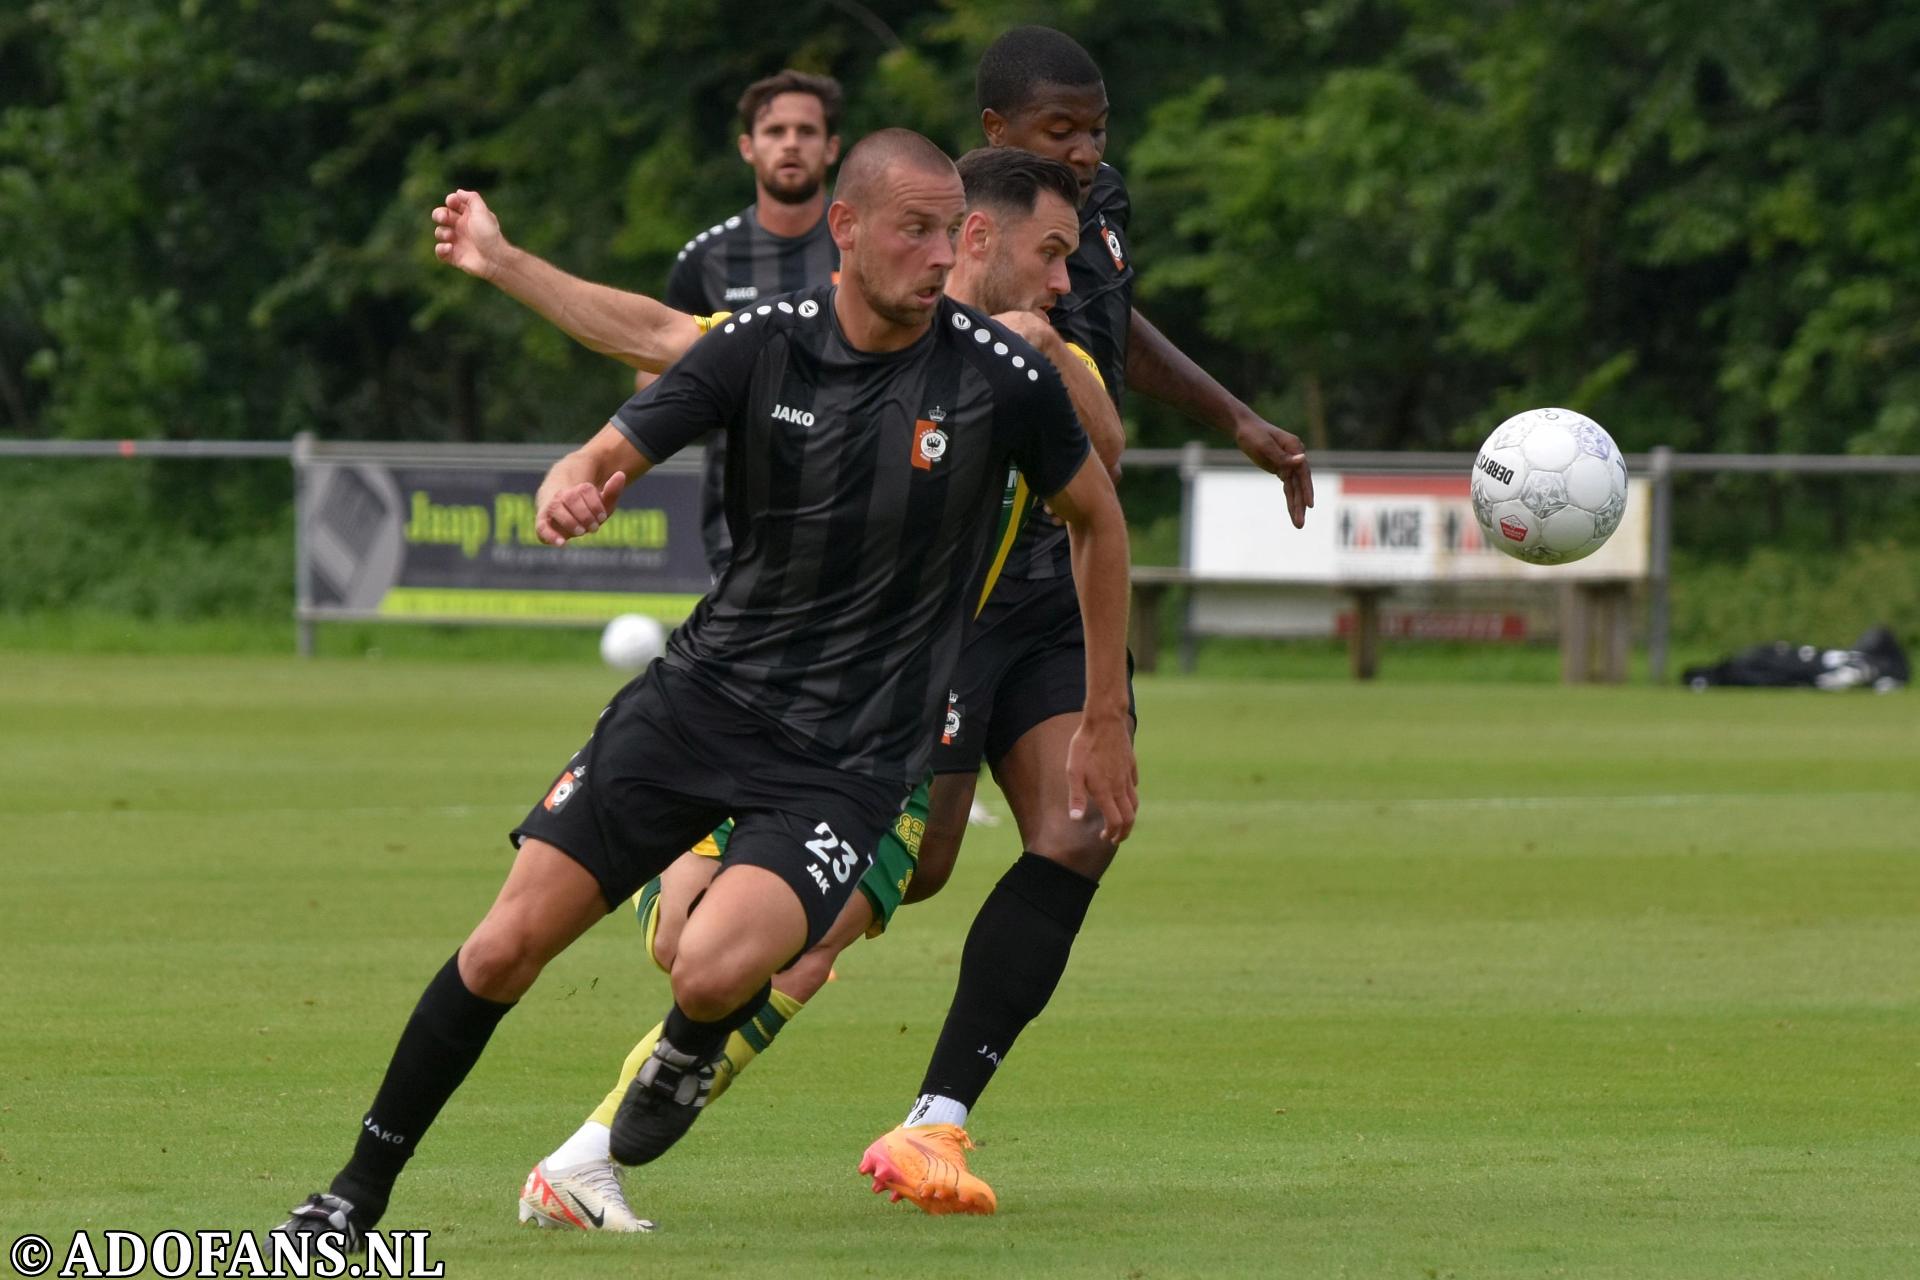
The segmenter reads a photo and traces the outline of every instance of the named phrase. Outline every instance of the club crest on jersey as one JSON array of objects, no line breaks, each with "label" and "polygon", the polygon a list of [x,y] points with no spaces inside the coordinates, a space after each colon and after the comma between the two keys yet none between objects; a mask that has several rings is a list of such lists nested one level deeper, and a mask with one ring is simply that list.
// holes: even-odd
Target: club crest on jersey
[{"label": "club crest on jersey", "polygon": [[943,408],[936,406],[925,417],[916,421],[911,464],[917,469],[930,471],[946,454],[950,439],[941,427],[946,414]]},{"label": "club crest on jersey", "polygon": [[951,690],[942,728],[941,745],[951,745],[960,737],[964,718],[964,708],[957,702],[957,692]]},{"label": "club crest on jersey", "polygon": [[1105,217],[1101,215],[1099,219],[1101,237],[1110,254],[1116,271],[1124,271],[1126,266],[1123,248],[1118,233],[1107,224]]},{"label": "club crest on jersey", "polygon": [[815,416],[809,411],[795,409],[776,403],[771,412],[771,417],[775,420],[783,421],[810,428],[815,424]]},{"label": "club crest on jersey", "polygon": [[543,807],[550,812],[559,812],[578,789],[586,771],[585,766],[576,766],[564,772],[550,790],[543,803]]}]

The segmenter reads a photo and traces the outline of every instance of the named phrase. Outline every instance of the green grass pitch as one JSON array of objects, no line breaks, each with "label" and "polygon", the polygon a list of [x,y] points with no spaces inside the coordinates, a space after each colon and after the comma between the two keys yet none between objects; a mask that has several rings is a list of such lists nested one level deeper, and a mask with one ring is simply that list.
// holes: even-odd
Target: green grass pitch
[{"label": "green grass pitch", "polygon": [[[652,1237],[561,1235],[517,1227],[513,1199],[526,1168],[577,1124],[668,997],[620,913],[558,961],[503,1027],[402,1181],[386,1226],[429,1228],[448,1277],[797,1275],[1466,1277],[1900,1276],[1920,1274],[1920,736],[1912,698],[1472,685],[1155,681],[1140,684],[1143,817],[1098,898],[1055,1003],[1020,1043],[976,1114],[977,1163],[1003,1204],[995,1219],[932,1219],[872,1196],[853,1170],[864,1144],[904,1114],[947,1002],[970,913],[1018,849],[1011,825],[973,831],[952,887],[847,954],[833,983],[670,1157],[628,1181],[635,1207],[663,1225]],[[589,727],[613,680],[588,665],[11,656],[0,658],[0,801],[8,836],[0,894],[0,1238],[80,1230],[268,1226],[339,1166],[411,1002],[489,902],[508,861],[503,831],[539,796]]]}]

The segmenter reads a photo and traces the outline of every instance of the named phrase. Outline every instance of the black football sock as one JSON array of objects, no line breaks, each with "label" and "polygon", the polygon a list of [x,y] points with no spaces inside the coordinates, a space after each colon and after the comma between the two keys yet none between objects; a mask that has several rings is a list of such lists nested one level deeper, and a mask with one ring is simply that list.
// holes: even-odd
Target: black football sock
[{"label": "black football sock", "polygon": [[660,1038],[670,1047],[704,1062],[717,1057],[725,1045],[729,1035],[749,1022],[767,1003],[772,991],[770,980],[733,1012],[718,1020],[710,1022],[697,1021],[684,1013],[676,1003],[668,1014]]},{"label": "black football sock", "polygon": [[964,946],[956,992],[921,1088],[921,1094],[954,1099],[972,1109],[1021,1031],[1044,1010],[1068,963],[1072,943],[1085,918],[1098,883],[1029,851],[1002,877],[977,914]]},{"label": "black football sock", "polygon": [[331,1184],[331,1192],[353,1202],[361,1230],[372,1228],[384,1214],[394,1181],[447,1100],[460,1085],[481,1054],[499,1020],[514,1006],[485,999],[470,992],[459,975],[457,951],[429,983],[402,1033],[370,1111],[365,1115],[352,1158]]}]

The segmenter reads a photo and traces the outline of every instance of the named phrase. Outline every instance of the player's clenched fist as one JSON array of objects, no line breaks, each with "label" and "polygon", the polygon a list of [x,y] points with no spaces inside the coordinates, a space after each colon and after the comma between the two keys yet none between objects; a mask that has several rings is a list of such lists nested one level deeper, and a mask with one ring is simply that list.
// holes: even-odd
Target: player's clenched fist
[{"label": "player's clenched fist", "polygon": [[479,278],[488,279],[494,275],[507,243],[496,218],[477,191],[457,190],[447,196],[444,204],[434,209],[432,216],[435,225],[435,253],[440,260]]},{"label": "player's clenched fist", "polygon": [[626,486],[627,478],[624,472],[615,471],[603,484],[597,485],[589,481],[569,485],[550,494],[542,501],[536,521],[536,533],[542,542],[555,547],[564,546],[570,538],[586,536],[596,531],[604,524]]}]

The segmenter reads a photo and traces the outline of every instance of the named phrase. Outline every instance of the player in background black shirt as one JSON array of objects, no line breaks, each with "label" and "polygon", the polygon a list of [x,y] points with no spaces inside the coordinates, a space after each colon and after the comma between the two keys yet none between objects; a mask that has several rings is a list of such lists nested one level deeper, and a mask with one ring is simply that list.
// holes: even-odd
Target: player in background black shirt
[{"label": "player in background black shirt", "polygon": [[[826,220],[826,175],[839,158],[841,142],[838,133],[844,95],[834,78],[787,69],[749,85],[737,104],[743,132],[736,139],[740,157],[754,173],[755,199],[751,205],[693,235],[679,253],[663,295],[666,305],[699,316],[753,304],[759,299],[833,281],[840,259]],[[722,511],[725,437],[717,433],[704,442],[702,534],[710,572],[716,580],[724,570],[732,542]],[[636,389],[643,389],[656,375],[644,371],[636,377]]]},{"label": "player in background black shirt", "polygon": [[628,414],[555,466],[540,490],[538,531],[553,546],[595,529],[631,479],[704,431],[724,426],[742,446],[728,477],[728,506],[741,545],[716,591],[674,636],[668,655],[620,692],[581,752],[517,830],[518,856],[492,909],[429,985],[404,1031],[345,1169],[279,1228],[299,1234],[343,1233],[350,1248],[382,1217],[399,1172],[502,1018],[546,963],[703,832],[733,815],[732,860],[689,921],[673,972],[674,1004],[653,1058],[635,1081],[615,1125],[615,1156],[642,1163],[669,1148],[697,1115],[733,1019],[764,1001],[768,976],[825,932],[927,753],[927,741],[998,512],[1008,463],[1016,462],[1073,530],[1088,649],[1087,704],[1067,765],[1072,803],[1117,841],[1132,828],[1136,777],[1125,715],[1126,530],[1105,467],[1091,455],[1056,373],[1014,332],[941,296],[965,206],[953,164],[920,135],[887,129],[851,153],[829,214],[843,258],[843,285],[756,307],[698,345]]},{"label": "player in background black shirt", "polygon": [[[931,1212],[993,1213],[997,1202],[991,1188],[967,1168],[967,1117],[1021,1031],[1045,1008],[1068,962],[1071,946],[1116,849],[1091,823],[1070,818],[1060,796],[1059,765],[1077,724],[1078,637],[1072,629],[1074,583],[1058,527],[1039,509],[1008,562],[1007,583],[980,618],[956,681],[954,708],[962,740],[936,754],[929,818],[909,902],[938,890],[958,854],[980,760],[990,764],[1017,822],[1025,851],[984,902],[965,943],[955,997],[906,1121],[870,1145],[859,1166],[875,1183]],[[1134,270],[1126,237],[1129,203],[1120,173],[1106,163],[1108,99],[1100,69],[1074,40],[1047,27],[1020,27],[1003,34],[983,53],[975,84],[988,144],[1019,148],[1062,161],[1076,173],[1082,194],[1080,242],[1069,263],[1073,291],[1050,312],[1056,329],[1092,354],[1118,404],[1124,387],[1162,401],[1234,440],[1255,464],[1279,476],[1296,527],[1312,504],[1311,473],[1299,438],[1262,419],[1168,342],[1132,305]]]}]

